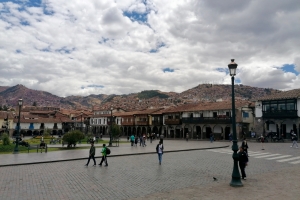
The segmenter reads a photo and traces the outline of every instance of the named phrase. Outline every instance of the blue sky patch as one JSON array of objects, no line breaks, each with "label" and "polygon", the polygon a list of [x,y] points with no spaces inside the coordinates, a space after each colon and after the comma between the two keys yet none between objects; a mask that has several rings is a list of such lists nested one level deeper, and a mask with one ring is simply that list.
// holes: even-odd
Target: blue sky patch
[{"label": "blue sky patch", "polygon": [[164,44],[163,42],[159,44],[156,48],[157,49],[152,49],[148,52],[153,53],[154,53],[158,52],[160,48],[165,46],[165,42]]},{"label": "blue sky patch", "polygon": [[168,68],[164,68],[163,71],[164,73],[169,72],[174,72],[174,69]]},{"label": "blue sky patch", "polygon": [[294,75],[299,75],[299,72],[295,70],[295,65],[291,64],[284,64],[286,65],[282,65],[284,66],[280,68],[285,72],[290,72],[296,74]]},{"label": "blue sky patch", "polygon": [[238,78],[236,78],[234,79],[236,84],[240,84],[241,82],[242,81]]},{"label": "blue sky patch", "polygon": [[65,53],[63,54],[68,54],[73,53],[71,52],[75,50],[75,48],[69,49],[66,47],[64,47],[60,49],[55,50],[57,51],[55,52]]},{"label": "blue sky patch", "polygon": [[147,21],[147,17],[148,13],[140,13],[136,12],[132,11],[134,12],[129,12],[125,11],[124,13],[123,11],[123,15],[128,17],[128,18],[132,20],[130,21],[136,21],[144,23],[148,22]]}]

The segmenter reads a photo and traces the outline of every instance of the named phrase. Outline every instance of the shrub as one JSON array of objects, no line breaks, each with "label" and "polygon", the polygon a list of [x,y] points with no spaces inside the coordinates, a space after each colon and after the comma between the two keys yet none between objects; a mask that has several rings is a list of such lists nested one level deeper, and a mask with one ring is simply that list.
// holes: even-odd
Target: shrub
[{"label": "shrub", "polygon": [[66,147],[71,147],[73,145],[75,148],[76,143],[79,141],[84,139],[84,135],[81,131],[75,130],[73,131],[71,131],[65,134],[64,133],[63,140],[63,141],[67,143],[69,145]]},{"label": "shrub", "polygon": [[4,133],[2,136],[3,145],[10,145],[10,140],[8,134]]}]

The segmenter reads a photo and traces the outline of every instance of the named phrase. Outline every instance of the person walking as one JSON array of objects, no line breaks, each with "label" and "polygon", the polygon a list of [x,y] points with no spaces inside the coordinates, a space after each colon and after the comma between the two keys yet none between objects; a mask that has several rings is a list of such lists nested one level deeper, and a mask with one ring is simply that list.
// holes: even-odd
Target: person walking
[{"label": "person walking", "polygon": [[241,146],[242,146],[242,147],[244,151],[247,155],[248,157],[248,145],[245,137],[244,139]]},{"label": "person walking", "polygon": [[248,157],[242,146],[239,149],[238,155],[239,157],[239,167],[241,171],[243,181],[244,180],[246,180],[246,176],[245,169],[249,160],[248,161]]},{"label": "person walking", "polygon": [[140,146],[142,146],[143,142],[143,138],[141,134],[139,138]]},{"label": "person walking", "polygon": [[210,134],[210,142],[212,143],[214,139],[214,136],[212,132]]},{"label": "person walking", "polygon": [[91,158],[93,159],[94,163],[93,167],[94,166],[96,166],[95,153],[95,149],[94,142],[91,142],[91,147],[90,148],[88,161],[86,165],[84,166],[88,166]]},{"label": "person walking", "polygon": [[132,134],[130,138],[131,142],[131,146],[133,146],[135,141],[135,136]]},{"label": "person walking", "polygon": [[162,133],[160,136],[160,141],[162,145],[163,143],[164,135]]},{"label": "person walking", "polygon": [[102,157],[101,161],[99,165],[102,166],[102,163],[105,162],[105,166],[107,167],[108,166],[107,159],[106,150],[106,146],[107,145],[103,144],[103,147],[101,151],[102,155]]},{"label": "person walking", "polygon": [[295,144],[296,148],[298,148],[297,139],[298,141],[297,135],[293,132],[295,131],[291,130],[292,141],[292,143],[293,141],[292,146],[289,147],[293,147]]},{"label": "person walking", "polygon": [[143,147],[146,146],[147,146],[146,143],[146,136],[144,135],[142,139],[143,141]]},{"label": "person walking", "polygon": [[164,147],[161,141],[160,141],[158,145],[157,143],[156,150],[156,151],[158,155],[159,165],[161,165],[162,161],[162,157],[164,149]]},{"label": "person walking", "polygon": [[137,135],[135,138],[135,145],[137,148],[138,139]]},{"label": "person walking", "polygon": [[186,135],[186,140],[188,143],[189,136],[188,132]]}]

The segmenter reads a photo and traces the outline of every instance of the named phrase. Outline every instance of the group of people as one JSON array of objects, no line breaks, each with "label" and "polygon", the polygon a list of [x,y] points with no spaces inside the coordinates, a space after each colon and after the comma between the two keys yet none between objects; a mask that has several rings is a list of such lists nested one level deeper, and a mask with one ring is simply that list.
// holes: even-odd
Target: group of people
[{"label": "group of people", "polygon": [[[90,143],[91,145],[89,152],[89,156],[87,164],[84,166],[88,166],[91,158],[92,160],[93,158],[94,164],[93,166],[96,166],[96,162],[95,157],[96,149],[94,145],[94,142],[93,141]],[[109,166],[108,165],[107,158],[107,149],[106,144],[103,144],[103,147],[101,151],[102,155],[102,158],[100,164],[99,162],[99,166],[102,166],[103,161],[105,163],[105,167]]]}]

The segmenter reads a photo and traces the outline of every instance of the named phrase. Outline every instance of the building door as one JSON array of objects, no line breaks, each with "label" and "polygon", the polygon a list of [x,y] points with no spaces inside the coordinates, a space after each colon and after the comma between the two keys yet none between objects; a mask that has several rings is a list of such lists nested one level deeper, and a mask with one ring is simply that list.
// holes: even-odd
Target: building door
[{"label": "building door", "polygon": [[210,138],[210,134],[212,133],[211,127],[206,127],[206,138]]}]

